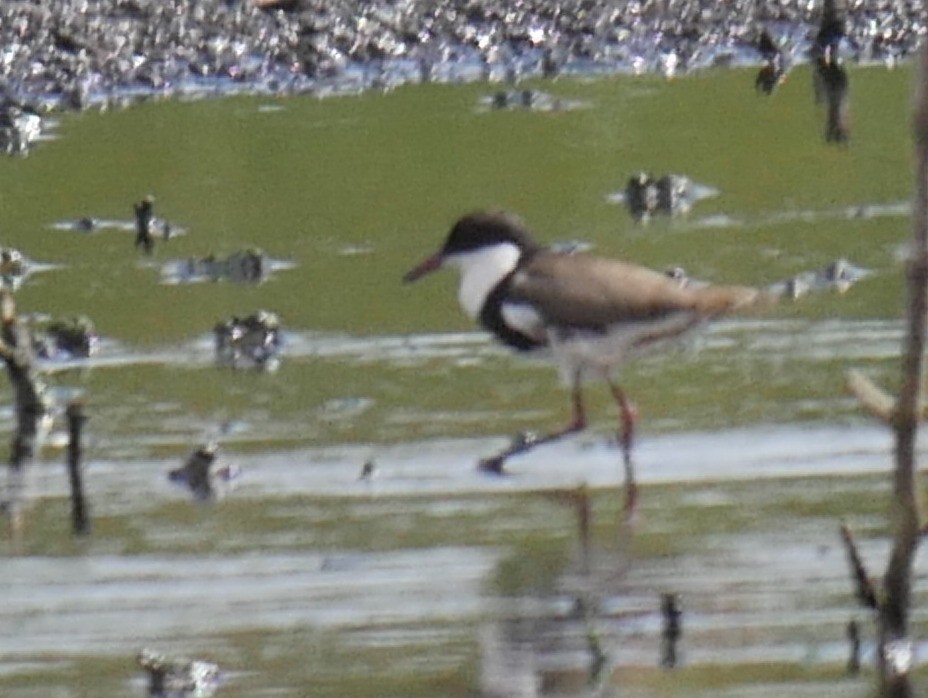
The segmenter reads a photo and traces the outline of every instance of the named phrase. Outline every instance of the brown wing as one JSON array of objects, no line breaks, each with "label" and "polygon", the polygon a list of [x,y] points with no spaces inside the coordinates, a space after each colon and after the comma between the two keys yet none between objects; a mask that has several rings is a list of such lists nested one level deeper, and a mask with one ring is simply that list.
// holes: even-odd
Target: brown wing
[{"label": "brown wing", "polygon": [[682,287],[678,281],[659,272],[622,261],[579,254],[544,252],[533,256],[530,263],[517,271],[512,280],[511,299],[531,304],[548,323],[571,326],[604,327],[617,322],[655,318],[676,312],[691,312],[700,316],[711,317],[753,302],[758,296],[758,290],[745,287]]}]

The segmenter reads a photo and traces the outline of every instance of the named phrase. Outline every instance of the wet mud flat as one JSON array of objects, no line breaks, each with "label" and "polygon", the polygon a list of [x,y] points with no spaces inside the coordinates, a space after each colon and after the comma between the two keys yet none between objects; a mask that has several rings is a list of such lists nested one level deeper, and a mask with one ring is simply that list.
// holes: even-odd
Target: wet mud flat
[{"label": "wet mud flat", "polygon": [[[278,152],[272,169],[242,186],[242,158],[219,161],[229,142],[200,151],[220,120],[216,103],[146,105],[130,115],[154,128],[172,113],[193,136],[177,151],[167,137],[150,169],[126,185],[113,148],[111,188],[92,203],[73,191],[51,213],[43,193],[65,176],[71,148],[102,132],[99,153],[108,154],[113,132],[136,133],[127,113],[75,117],[66,136],[3,171],[24,190],[10,240],[32,256],[69,267],[37,276],[24,286],[23,304],[42,311],[77,306],[107,323],[95,357],[47,366],[57,392],[86,397],[90,411],[86,476],[94,533],[85,540],[71,540],[61,454],[50,448],[30,473],[33,500],[22,545],[4,548],[0,695],[145,695],[136,653],[143,648],[212,660],[222,668],[219,696],[583,695],[599,689],[630,695],[868,695],[872,682],[872,626],[856,608],[837,529],[844,520],[855,530],[872,570],[885,564],[890,439],[863,421],[840,381],[850,365],[886,378],[903,334],[895,310],[900,240],[907,229],[907,169],[885,155],[905,152],[892,135],[841,160],[850,191],[822,175],[849,153],[829,153],[791,175],[809,178],[806,189],[753,179],[748,187],[711,158],[736,151],[737,131],[716,142],[706,114],[691,117],[700,137],[673,142],[673,127],[625,158],[650,162],[665,144],[675,157],[711,142],[684,170],[721,191],[683,219],[630,230],[626,217],[602,199],[625,179],[613,161],[591,169],[607,138],[589,120],[611,123],[604,91],[572,85],[589,109],[544,114],[473,113],[483,88],[463,87],[457,97],[431,87],[353,100],[290,100],[266,117],[329,129],[307,155],[250,128],[256,152]],[[454,300],[427,293],[415,300],[399,291],[399,272],[462,202],[446,165],[408,167],[398,124],[423,139],[432,120],[443,125],[423,153],[446,143],[464,121],[457,156],[488,179],[473,197],[522,201],[551,237],[597,231],[588,242],[603,253],[683,263],[697,276],[765,284],[847,254],[873,273],[844,298],[818,297],[780,319],[737,320],[714,327],[681,356],[642,362],[625,377],[646,418],[637,458],[642,508],[632,531],[620,528],[619,453],[612,442],[612,414],[598,411],[594,433],[511,462],[511,477],[486,477],[473,467],[513,433],[559,420],[564,401],[548,368],[520,367],[477,331],[448,331]],[[215,320],[260,304],[280,312],[287,327],[281,369],[273,376],[218,369],[208,333]],[[229,238],[259,245],[295,265],[259,288],[220,283],[164,283],[162,262],[205,255]],[[595,222],[576,222],[577,194],[523,197],[519,192],[537,171],[535,159],[512,157],[501,180],[481,163],[503,140],[530,155],[542,138],[571,153],[581,143],[576,171],[608,173],[583,184]],[[158,206],[191,230],[141,263],[118,230],[96,234],[47,227],[91,213],[125,228],[129,201],[151,188],[147,177],[164,168]],[[193,446],[213,437],[242,469],[235,488],[219,501],[200,505],[166,478]],[[370,219],[359,220],[358,192],[380,191],[384,200],[405,202],[422,188],[443,199],[436,220],[412,222],[419,212],[372,206]],[[678,594],[683,611],[678,668],[660,669],[662,593]],[[661,115],[694,85],[673,80],[674,99],[647,75],[622,94],[639,95]],[[864,640],[863,673],[846,677],[846,623],[858,619]],[[874,105],[876,83],[901,84],[897,72],[861,70],[855,104]],[[288,215],[280,201],[299,202],[309,188],[326,201],[333,218]],[[575,502],[585,487],[592,502],[592,544],[580,546]],[[342,163],[358,186],[325,189],[334,174],[301,168],[313,162]],[[332,309],[306,299],[326,298],[345,278],[368,284]],[[297,171],[299,186],[263,197],[262,178]],[[738,95],[755,97],[743,75],[704,78]],[[244,99],[222,118],[257,123],[258,101]],[[793,133],[764,140],[779,152],[793,145]],[[506,119],[525,116],[525,138],[516,138]],[[879,120],[860,107],[861,134]],[[767,136],[751,127],[746,153]],[[9,412],[0,411],[0,439],[8,434]],[[58,156],[55,176],[37,177]],[[769,128],[800,110],[784,108]]]},{"label": "wet mud flat", "polygon": [[[221,432],[223,445],[243,469],[235,488],[223,500],[199,505],[166,478],[178,458],[155,458],[157,451],[178,452],[219,425],[190,417],[178,402],[140,410],[123,401],[116,430],[102,425],[86,473],[95,532],[88,540],[73,542],[67,531],[66,482],[52,452],[30,472],[31,518],[21,549],[8,548],[0,579],[7,592],[1,623],[14,630],[0,646],[0,681],[25,697],[92,683],[100,696],[146,695],[146,681],[134,658],[142,648],[207,659],[222,667],[221,695],[315,695],[379,696],[387,684],[395,695],[446,695],[473,689],[486,696],[579,695],[623,686],[650,696],[677,684],[688,695],[783,695],[783,691],[867,696],[872,674],[846,677],[847,623],[857,621],[862,629],[864,667],[872,666],[872,627],[856,607],[838,530],[845,519],[857,530],[873,569],[883,566],[887,549],[885,526],[891,446],[887,433],[847,416],[853,407],[838,407],[846,422],[646,433],[636,452],[642,507],[632,530],[621,528],[620,452],[603,430],[513,461],[509,477],[489,477],[475,470],[477,460],[500,447],[519,415],[480,420],[495,437],[417,440],[411,436],[420,420],[439,430],[470,416],[450,409],[444,421],[421,404],[406,424],[390,404],[388,422],[405,430],[401,441],[287,449],[284,443],[307,428],[298,415],[282,418],[266,408],[256,377],[217,371],[209,337],[205,334],[182,345],[146,351],[107,339],[93,358],[49,365],[61,389],[90,372],[117,384],[131,371],[183,371],[187,383],[225,381],[250,382],[250,410]],[[898,320],[761,319],[720,322],[697,339],[686,371],[704,372],[706,358],[726,365],[746,354],[748,378],[788,361],[813,373],[832,363],[885,362],[895,357],[903,329]],[[297,330],[289,334],[283,371],[346,369],[360,375],[509,364],[500,349],[478,332],[370,336]],[[662,593],[677,594],[684,611],[678,666],[672,672],[660,667]],[[387,401],[383,395],[347,392],[327,401],[326,419],[354,421]],[[589,550],[580,545],[574,499],[579,487],[590,490],[594,536]],[[672,369],[663,357],[636,369],[644,379]],[[590,638],[595,636],[599,666],[593,677]],[[764,415],[771,414],[762,392],[754,397]],[[670,393],[676,397],[692,387],[685,380]],[[828,395],[822,402],[847,403],[847,397]],[[372,476],[361,478],[365,462],[373,462]]]},{"label": "wet mud flat", "polygon": [[[444,682],[476,681],[485,695],[586,695],[592,633],[605,658],[597,680],[647,696],[679,680],[691,695],[781,695],[789,689],[868,695],[873,657],[870,619],[856,608],[838,525],[846,520],[862,537],[862,554],[878,570],[889,551],[884,522],[891,443],[885,431],[857,424],[766,427],[645,438],[636,461],[643,495],[634,528],[620,527],[619,449],[604,440],[567,442],[513,462],[511,477],[487,477],[472,466],[493,441],[467,439],[379,446],[375,476],[359,481],[357,467],[373,446],[333,447],[253,456],[236,490],[210,505],[194,505],[163,477],[173,461],[95,462],[86,469],[93,495],[94,536],[82,542],[67,538],[64,477],[49,463],[34,468],[29,486],[36,501],[23,547],[0,568],[3,589],[0,676],[16,696],[69,695],[98,671],[99,695],[145,695],[145,682],[133,659],[142,647],[207,658],[224,670],[219,695],[304,695],[308,684],[322,685],[319,695],[378,695],[377,682],[410,681],[409,695],[428,695]],[[681,599],[683,628],[676,670],[660,669],[660,593],[674,593]],[[567,495],[579,486],[590,489],[594,543],[584,553]],[[862,627],[864,672],[848,678],[846,626],[853,619]],[[915,626],[928,620],[916,601]],[[916,570],[916,586],[928,573],[922,563]]]}]

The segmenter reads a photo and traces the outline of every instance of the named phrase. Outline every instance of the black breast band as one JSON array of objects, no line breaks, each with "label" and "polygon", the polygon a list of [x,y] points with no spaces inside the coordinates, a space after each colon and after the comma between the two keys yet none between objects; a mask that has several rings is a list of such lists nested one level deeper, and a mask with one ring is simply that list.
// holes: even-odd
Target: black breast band
[{"label": "black breast band", "polygon": [[479,317],[481,325],[508,346],[519,351],[529,351],[542,347],[545,343],[518,330],[507,324],[502,315],[502,307],[514,272],[504,277],[492,290],[485,301]]}]

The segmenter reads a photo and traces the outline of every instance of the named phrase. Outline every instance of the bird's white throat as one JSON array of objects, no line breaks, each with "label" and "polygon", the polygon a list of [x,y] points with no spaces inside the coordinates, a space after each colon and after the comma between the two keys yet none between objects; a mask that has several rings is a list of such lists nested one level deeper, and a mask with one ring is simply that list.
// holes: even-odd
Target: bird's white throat
[{"label": "bird's white throat", "polygon": [[466,313],[473,319],[477,319],[489,294],[504,277],[515,269],[522,252],[517,245],[509,242],[503,242],[471,251],[458,253],[448,257],[447,262],[458,268],[460,273],[459,302]]}]

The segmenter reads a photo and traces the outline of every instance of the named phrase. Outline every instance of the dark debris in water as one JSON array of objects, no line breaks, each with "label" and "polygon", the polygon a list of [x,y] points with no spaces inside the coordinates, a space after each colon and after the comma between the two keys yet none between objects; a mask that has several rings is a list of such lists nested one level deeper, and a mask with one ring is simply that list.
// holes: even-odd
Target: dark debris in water
[{"label": "dark debris in water", "polygon": [[90,358],[97,350],[99,339],[95,324],[92,319],[84,315],[70,317],[54,318],[31,316],[27,318],[33,349],[38,358],[53,361]]},{"label": "dark debris in water", "polygon": [[282,342],[279,318],[275,313],[260,310],[244,317],[234,316],[217,324],[214,328],[215,352],[217,362],[221,365],[233,368],[253,368],[266,371],[274,371],[279,365]]},{"label": "dark debris in water", "polygon": [[6,247],[0,249],[0,283],[5,287],[16,291],[31,271],[32,264],[20,251],[13,248]]},{"label": "dark debris in water", "polygon": [[219,667],[214,663],[202,660],[171,657],[148,648],[142,648],[137,657],[138,665],[147,672],[149,679],[148,698],[207,698],[214,695],[220,681]]},{"label": "dark debris in water", "polygon": [[236,465],[221,462],[218,457],[219,445],[214,442],[210,442],[195,449],[187,458],[183,466],[169,472],[168,477],[170,481],[186,486],[192,493],[195,499],[199,501],[209,501],[219,498],[228,492],[234,482],[241,475],[241,469]]},{"label": "dark debris in water", "polygon": [[162,268],[162,282],[168,284],[177,284],[227,280],[235,283],[248,284],[259,284],[269,279],[275,271],[293,268],[293,263],[270,258],[259,248],[249,248],[232,253],[224,258],[212,254],[202,257],[192,257],[185,260],[175,260],[165,263]]},{"label": "dark debris in water", "polygon": [[646,223],[656,216],[676,217],[687,214],[698,201],[718,195],[718,190],[712,187],[694,182],[690,177],[680,174],[668,173],[658,177],[647,171],[639,171],[630,176],[623,191],[607,195],[606,200],[612,203],[623,203],[636,223]]},{"label": "dark debris in water", "polygon": [[690,178],[686,176],[670,173],[657,178],[646,172],[638,172],[629,179],[624,192],[624,202],[632,217],[638,222],[646,222],[656,215],[678,216],[687,213],[696,199]]},{"label": "dark debris in water", "polygon": [[358,479],[360,481],[369,481],[374,478],[376,471],[376,463],[373,458],[366,460],[362,466]]},{"label": "dark debris in water", "polygon": [[16,292],[32,274],[56,268],[56,265],[40,262],[30,259],[17,249],[9,247],[0,247],[0,286]]},{"label": "dark debris in water", "polygon": [[557,112],[568,111],[588,107],[588,103],[581,100],[571,100],[557,97],[543,91],[525,88],[526,89],[499,90],[491,95],[482,97],[480,101],[480,107],[487,110],[500,111],[521,110],[537,112]]}]

